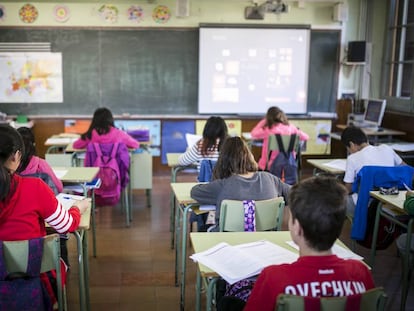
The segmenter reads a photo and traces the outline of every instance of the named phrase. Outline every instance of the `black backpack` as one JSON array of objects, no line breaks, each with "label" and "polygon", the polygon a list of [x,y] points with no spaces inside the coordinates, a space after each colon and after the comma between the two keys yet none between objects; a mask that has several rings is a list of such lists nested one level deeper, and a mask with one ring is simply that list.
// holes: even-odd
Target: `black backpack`
[{"label": "black backpack", "polygon": [[[279,148],[279,152],[269,168],[269,172],[283,180],[286,183],[292,185],[296,183],[297,181],[298,164],[293,153],[294,149],[295,142],[297,138],[297,134],[292,134],[289,143],[287,151],[284,148],[281,136],[280,134],[275,134]],[[269,153],[273,152],[269,150]]]}]

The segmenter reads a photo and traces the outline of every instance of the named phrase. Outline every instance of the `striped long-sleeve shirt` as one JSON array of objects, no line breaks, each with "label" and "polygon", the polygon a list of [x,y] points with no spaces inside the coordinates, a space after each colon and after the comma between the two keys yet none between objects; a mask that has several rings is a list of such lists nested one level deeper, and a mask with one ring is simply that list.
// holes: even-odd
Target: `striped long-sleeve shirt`
[{"label": "striped long-sleeve shirt", "polygon": [[185,166],[190,165],[196,163],[199,165],[200,161],[204,159],[212,160],[216,161],[219,157],[218,142],[217,140],[217,143],[214,147],[210,149],[206,155],[203,155],[201,151],[202,143],[202,139],[195,144],[187,150],[184,154],[180,155],[179,159],[178,160],[179,165]]},{"label": "striped long-sleeve shirt", "polygon": [[51,189],[39,178],[31,177],[23,177],[13,174],[12,181],[16,188],[12,196],[5,202],[0,202],[0,240],[24,240],[39,237],[46,235],[45,221],[58,232],[61,233],[71,232],[77,229],[79,225],[81,216],[78,208],[74,207],[67,210],[59,203]]}]

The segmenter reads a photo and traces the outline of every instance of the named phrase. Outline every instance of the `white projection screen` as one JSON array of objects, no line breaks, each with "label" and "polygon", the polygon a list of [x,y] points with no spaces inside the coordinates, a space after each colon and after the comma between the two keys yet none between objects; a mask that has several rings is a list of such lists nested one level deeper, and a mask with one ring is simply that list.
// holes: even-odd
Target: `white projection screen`
[{"label": "white projection screen", "polygon": [[199,80],[198,113],[203,114],[238,114],[263,115],[270,106],[279,106],[285,113],[294,114],[302,114],[307,112],[307,96],[310,35],[310,27],[306,26],[302,28],[253,28],[223,27],[205,27],[201,26],[199,40]]}]

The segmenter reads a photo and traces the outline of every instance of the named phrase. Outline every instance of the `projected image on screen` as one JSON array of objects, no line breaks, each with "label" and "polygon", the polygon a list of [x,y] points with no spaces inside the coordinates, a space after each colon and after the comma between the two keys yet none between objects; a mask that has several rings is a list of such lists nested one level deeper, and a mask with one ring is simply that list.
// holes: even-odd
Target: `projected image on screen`
[{"label": "projected image on screen", "polygon": [[309,43],[309,29],[239,28],[200,28],[199,83],[199,113],[263,114],[271,106],[278,106],[287,113],[305,113],[307,101]]}]

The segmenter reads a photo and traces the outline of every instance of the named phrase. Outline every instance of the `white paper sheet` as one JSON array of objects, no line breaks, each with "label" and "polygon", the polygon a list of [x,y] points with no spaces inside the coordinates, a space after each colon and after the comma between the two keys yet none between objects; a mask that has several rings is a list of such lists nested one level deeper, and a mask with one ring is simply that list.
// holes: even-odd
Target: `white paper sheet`
[{"label": "white paper sheet", "polygon": [[65,176],[67,174],[68,170],[60,169],[52,169],[54,173],[58,179],[62,179],[64,175]]},{"label": "white paper sheet", "polygon": [[197,135],[189,133],[187,133],[185,134],[187,145],[187,147],[191,147],[201,139],[202,137],[201,135]]},{"label": "white paper sheet", "polygon": [[295,261],[298,255],[288,250],[267,241],[259,241],[257,242],[249,243],[233,246],[226,243],[221,243],[203,252],[194,254],[189,257],[195,261],[199,262],[213,270],[226,280],[230,284],[249,277],[257,275],[261,272],[263,268],[272,264],[289,263]]},{"label": "white paper sheet", "polygon": [[[332,246],[332,252],[340,258],[346,259],[350,259],[363,260],[363,257],[360,256],[350,250],[347,249],[337,244],[334,244],[333,248]],[[299,250],[299,247],[292,241],[287,241],[286,243],[292,247],[298,250]]]},{"label": "white paper sheet", "polygon": [[82,196],[69,194],[63,193],[59,193],[56,197],[63,207],[67,210],[72,207],[75,202],[81,200],[82,200],[86,197]]}]

